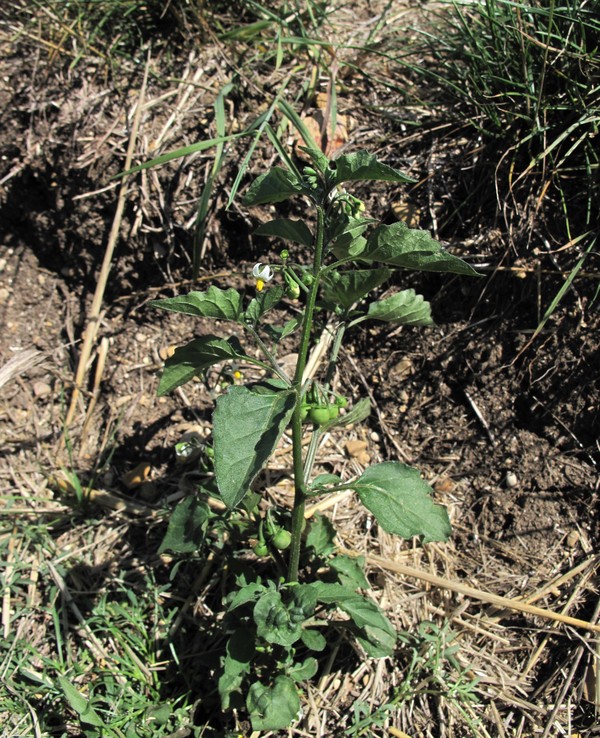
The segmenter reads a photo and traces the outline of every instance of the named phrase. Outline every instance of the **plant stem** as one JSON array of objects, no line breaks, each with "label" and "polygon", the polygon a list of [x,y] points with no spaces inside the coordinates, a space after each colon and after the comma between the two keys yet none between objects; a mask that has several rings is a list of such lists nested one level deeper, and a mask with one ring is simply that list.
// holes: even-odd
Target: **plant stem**
[{"label": "plant stem", "polygon": [[287,582],[297,582],[301,545],[301,538],[304,521],[304,513],[306,497],[306,489],[303,465],[302,448],[302,427],[301,408],[303,377],[307,361],[313,317],[318,292],[324,242],[324,212],[321,206],[317,205],[317,222],[315,238],[315,248],[313,260],[313,282],[310,289],[304,314],[298,359],[293,382],[293,387],[296,392],[296,404],[292,419],[293,466],[295,493],[292,514],[292,538],[290,552]]}]

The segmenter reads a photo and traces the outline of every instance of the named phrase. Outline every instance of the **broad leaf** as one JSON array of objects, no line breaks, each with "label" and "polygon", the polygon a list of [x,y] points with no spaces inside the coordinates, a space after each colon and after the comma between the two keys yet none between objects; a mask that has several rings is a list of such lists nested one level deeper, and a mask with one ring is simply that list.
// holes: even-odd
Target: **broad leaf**
[{"label": "broad leaf", "polygon": [[424,326],[433,324],[430,304],[421,295],[417,295],[413,289],[407,289],[381,300],[369,304],[367,313],[352,320],[351,326],[370,319],[398,323],[404,325],[411,325]]},{"label": "broad leaf", "polygon": [[255,652],[254,633],[244,628],[236,630],[228,641],[226,648],[226,654],[223,661],[223,671],[218,682],[218,688],[223,710],[229,709],[231,694],[242,685],[245,675],[250,672],[250,664]]},{"label": "broad leaf", "polygon": [[358,595],[352,598],[342,600],[339,604],[340,609],[348,614],[360,632],[357,637],[370,657],[382,657],[391,655],[394,649],[397,635],[395,629],[374,601]]},{"label": "broad leaf", "polygon": [[367,241],[362,235],[370,225],[378,221],[367,218],[352,218],[348,216],[340,215],[335,221],[332,233],[327,233],[327,241],[331,243],[331,250],[338,259],[345,259],[349,257],[356,258],[365,248]]},{"label": "broad leaf", "polygon": [[242,500],[254,479],[268,461],[292,415],[296,396],[291,390],[262,394],[256,393],[245,387],[232,387],[227,393],[218,398],[213,416],[214,462],[216,481],[222,499],[228,507],[233,508]]},{"label": "broad leaf", "polygon": [[326,517],[320,514],[316,514],[312,520],[306,538],[306,544],[307,548],[311,548],[316,556],[322,557],[332,553],[335,549],[335,543],[336,531],[330,520]]},{"label": "broad leaf", "polygon": [[249,188],[243,200],[244,206],[251,206],[269,203],[274,203],[283,201],[293,196],[304,192],[304,188],[300,180],[291,172],[279,167],[274,167],[269,171],[259,176],[252,184]]},{"label": "broad leaf", "polygon": [[267,592],[259,599],[254,608],[253,613],[257,636],[271,643],[286,647],[290,647],[302,637],[302,624],[304,617],[292,618],[292,608],[287,606],[282,600],[280,592]]},{"label": "broad leaf", "polygon": [[278,285],[265,290],[252,299],[249,303],[243,318],[254,325],[258,323],[262,316],[277,305],[283,296],[284,292],[284,288]]},{"label": "broad leaf", "polygon": [[59,676],[58,681],[60,688],[64,695],[66,700],[71,708],[77,713],[81,721],[86,724],[98,727],[106,727],[104,723],[87,698],[76,689],[66,677]]},{"label": "broad leaf", "polygon": [[300,150],[307,154],[310,158],[314,166],[323,174],[327,169],[329,164],[329,160],[326,156],[321,150],[303,146],[299,146]]},{"label": "broad leaf", "polygon": [[281,675],[276,677],[272,687],[256,682],[250,686],[246,704],[254,731],[280,730],[289,726],[297,717],[300,710],[300,701],[297,689],[293,680],[289,677]]},{"label": "broad leaf", "polygon": [[176,553],[192,553],[198,551],[204,539],[208,522],[211,516],[211,512],[207,502],[192,494],[180,502],[173,511],[170,517],[166,534],[158,550],[158,555],[168,550]]},{"label": "broad leaf", "polygon": [[393,182],[411,183],[416,181],[400,171],[378,161],[375,156],[365,151],[360,151],[340,156],[329,163],[329,167],[335,171],[335,185],[348,181],[366,181],[375,180]]},{"label": "broad leaf", "polygon": [[231,288],[224,290],[212,285],[207,291],[193,291],[184,296],[155,300],[150,303],[154,307],[174,312],[178,312],[199,317],[208,317],[225,320],[238,321],[242,312],[242,297],[235,289]]},{"label": "broad leaf", "polygon": [[363,504],[369,509],[383,529],[390,533],[408,539],[414,536],[421,536],[425,542],[446,540],[451,533],[451,529],[446,508],[433,502],[431,498],[432,488],[420,478],[419,471],[404,464],[396,462],[385,462],[370,467],[356,480],[350,484],[356,491]]},{"label": "broad leaf", "polygon": [[256,601],[267,591],[266,587],[259,582],[252,582],[242,585],[241,588],[228,596],[228,610],[231,611],[247,603]]},{"label": "broad leaf", "polygon": [[411,229],[403,221],[389,225],[381,225],[370,234],[365,248],[358,258],[365,261],[374,262],[379,262],[402,268],[417,270],[460,274],[470,276],[478,276],[477,272],[469,265],[461,259],[446,252],[426,231]]},{"label": "broad leaf", "polygon": [[323,651],[327,647],[327,642],[325,638],[318,630],[310,628],[302,631],[301,639],[304,645],[311,650],[317,652]]},{"label": "broad leaf", "polygon": [[364,573],[364,568],[365,562],[364,557],[351,557],[341,554],[334,557],[328,562],[330,567],[336,572],[340,584],[349,587],[368,589],[370,585]]},{"label": "broad leaf", "polygon": [[297,663],[287,670],[287,673],[294,681],[299,682],[311,679],[318,671],[318,661],[313,657],[308,657],[301,663]]},{"label": "broad leaf", "polygon": [[329,605],[333,604],[338,605],[343,601],[357,597],[355,587],[343,585],[336,583],[319,581],[311,583],[315,590],[318,601],[324,604]]},{"label": "broad leaf", "polygon": [[383,268],[379,269],[353,270],[345,272],[334,272],[323,281],[322,296],[326,302],[338,305],[347,310],[356,302],[387,280],[392,274],[392,270]]},{"label": "broad leaf", "polygon": [[252,360],[244,354],[239,342],[235,337],[231,337],[226,340],[213,335],[208,335],[194,340],[182,347],[177,348],[174,353],[165,363],[165,367],[159,383],[158,395],[164,395],[191,380],[201,372],[214,364],[224,361],[239,360]]},{"label": "broad leaf", "polygon": [[311,231],[303,221],[283,218],[270,221],[259,226],[254,232],[257,235],[272,236],[295,242],[310,247],[313,242],[313,237]]}]

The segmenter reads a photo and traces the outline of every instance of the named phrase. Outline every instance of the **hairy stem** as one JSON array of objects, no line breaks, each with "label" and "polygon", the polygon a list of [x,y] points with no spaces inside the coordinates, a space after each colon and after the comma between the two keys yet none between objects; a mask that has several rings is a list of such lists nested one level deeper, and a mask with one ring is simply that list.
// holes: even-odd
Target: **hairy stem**
[{"label": "hairy stem", "polygon": [[319,284],[324,242],[324,212],[321,206],[317,206],[317,224],[315,238],[315,248],[313,260],[313,281],[308,296],[304,314],[298,359],[293,382],[293,387],[296,392],[296,404],[292,419],[293,465],[295,494],[292,515],[292,538],[290,552],[287,582],[297,582],[301,545],[301,538],[304,521],[304,513],[306,497],[306,486],[303,466],[302,445],[302,427],[301,408],[303,377],[306,365],[310,343],[310,337]]}]

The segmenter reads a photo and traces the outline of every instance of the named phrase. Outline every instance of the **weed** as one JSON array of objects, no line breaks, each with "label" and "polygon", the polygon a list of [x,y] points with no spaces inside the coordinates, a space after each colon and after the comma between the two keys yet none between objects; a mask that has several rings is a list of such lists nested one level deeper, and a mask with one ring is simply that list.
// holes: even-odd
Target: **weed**
[{"label": "weed", "polygon": [[[253,182],[243,201],[249,206],[277,203],[300,195],[316,210],[316,225],[285,218],[265,222],[256,233],[297,243],[312,256],[311,264],[298,262],[293,250],[283,249],[276,264],[257,263],[252,271],[257,295],[248,301],[242,292],[213,286],[204,292],[154,301],[156,308],[235,324],[255,350],[247,351],[237,336],[204,335],[177,349],[167,362],[159,384],[159,394],[169,393],[215,364],[231,361],[261,370],[263,377],[231,389],[217,399],[213,420],[214,477],[197,495],[184,500],[173,514],[162,549],[189,554],[191,544],[201,545],[216,517],[208,501],[215,495],[231,510],[244,510],[231,518],[232,528],[241,527],[236,539],[260,559],[271,559],[273,569],[262,576],[247,567],[240,570],[226,597],[225,629],[228,639],[218,686],[224,710],[245,705],[255,730],[277,730],[295,722],[301,707],[299,684],[314,677],[320,666],[315,655],[327,648],[327,622],[343,614],[346,619],[334,627],[355,640],[369,657],[391,656],[396,642],[395,630],[373,599],[361,593],[369,588],[360,561],[335,553],[335,529],[326,519],[318,517],[306,528],[305,509],[307,499],[353,489],[385,531],[407,538],[418,536],[424,541],[445,540],[450,530],[446,510],[431,500],[431,490],[415,469],[394,461],[373,465],[356,479],[344,480],[330,473],[311,477],[318,441],[324,431],[364,419],[368,412],[368,400],[351,400],[333,389],[340,348],[347,331],[369,319],[397,325],[431,325],[431,306],[411,289],[369,303],[367,296],[389,278],[395,268],[475,275],[471,266],[447,252],[424,231],[411,230],[402,222],[387,227],[366,216],[364,204],[345,190],[344,183],[380,180],[405,183],[411,179],[363,151],[329,160],[319,149],[302,148],[310,166],[271,169]],[[259,507],[260,495],[248,493],[285,432],[291,433],[295,493],[292,510],[273,506]],[[320,382],[305,374],[315,326],[331,322],[333,337],[324,378]],[[298,359],[292,376],[280,365],[276,352],[284,339],[299,331]],[[268,322],[266,315],[303,295],[303,304],[288,321]],[[307,433],[310,439],[306,454],[303,443]]]}]

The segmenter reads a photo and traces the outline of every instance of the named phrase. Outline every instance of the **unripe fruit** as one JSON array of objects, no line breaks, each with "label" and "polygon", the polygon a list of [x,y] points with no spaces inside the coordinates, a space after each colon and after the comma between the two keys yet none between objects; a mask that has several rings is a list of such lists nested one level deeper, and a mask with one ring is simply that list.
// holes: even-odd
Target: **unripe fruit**
[{"label": "unripe fruit", "polygon": [[291,535],[288,530],[281,529],[273,536],[272,541],[273,545],[279,550],[285,550],[290,546],[291,542]]},{"label": "unripe fruit", "polygon": [[268,545],[263,541],[257,541],[254,545],[253,550],[256,555],[260,557],[264,557],[269,555]]},{"label": "unripe fruit", "polygon": [[317,406],[310,409],[309,415],[310,419],[314,424],[318,425],[322,425],[328,422],[330,418],[328,406]]}]

